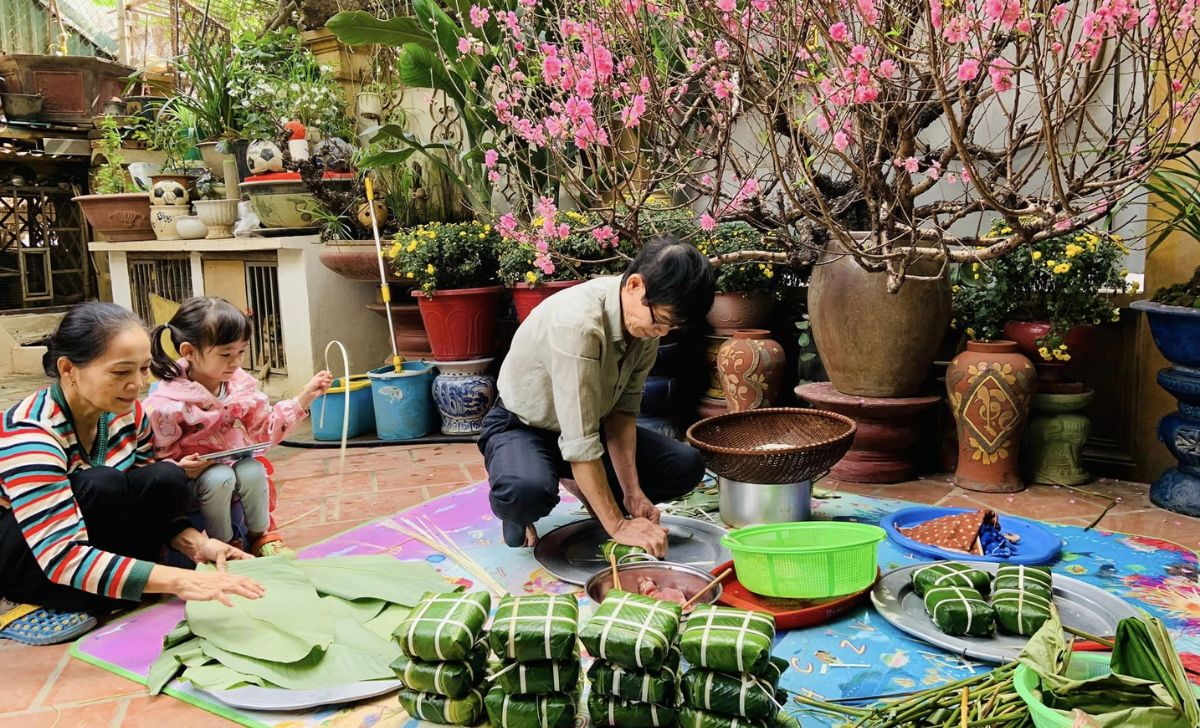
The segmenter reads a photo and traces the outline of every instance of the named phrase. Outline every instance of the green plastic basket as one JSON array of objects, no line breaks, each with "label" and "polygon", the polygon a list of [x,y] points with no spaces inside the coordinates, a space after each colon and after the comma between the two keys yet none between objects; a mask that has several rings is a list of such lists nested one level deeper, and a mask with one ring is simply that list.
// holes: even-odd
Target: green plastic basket
[{"label": "green plastic basket", "polygon": [[[1041,700],[1040,679],[1037,673],[1024,665],[1019,665],[1014,673],[1013,682],[1016,691],[1027,705],[1035,728],[1070,728],[1074,721],[1068,713],[1047,707]],[[1109,665],[1111,655],[1107,653],[1087,653],[1081,652],[1072,654],[1067,671],[1067,676],[1074,679],[1088,679],[1107,674],[1111,671]]]},{"label": "green plastic basket", "polygon": [[848,522],[797,522],[752,526],[726,533],[721,542],[732,554],[738,580],[749,592],[770,597],[796,599],[820,599],[856,593],[870,586],[877,578],[877,546],[887,535],[883,529],[871,525]]}]

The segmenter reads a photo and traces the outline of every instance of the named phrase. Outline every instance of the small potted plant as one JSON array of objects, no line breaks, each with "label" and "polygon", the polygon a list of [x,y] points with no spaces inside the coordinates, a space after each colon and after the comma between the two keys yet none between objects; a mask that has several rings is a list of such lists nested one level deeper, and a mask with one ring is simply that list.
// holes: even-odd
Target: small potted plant
[{"label": "small potted plant", "polygon": [[415,286],[412,295],[416,297],[435,358],[442,361],[456,361],[477,359],[491,354],[494,342],[495,323],[501,288],[498,274],[500,235],[490,224],[472,221],[459,223],[430,223],[402,230],[396,234],[389,253],[392,269],[399,277]]},{"label": "small potted plant", "polygon": [[111,242],[123,242],[154,239],[154,233],[151,224],[149,197],[143,192],[133,191],[133,186],[123,165],[121,132],[116,118],[107,117],[101,121],[100,128],[102,135],[99,141],[99,155],[104,160],[96,170],[91,186],[93,194],[78,196],[74,198],[94,230]]},{"label": "small potted plant", "polygon": [[192,177],[184,160],[192,147],[188,134],[188,112],[175,104],[173,100],[160,108],[151,120],[141,119],[134,131],[133,138],[137,141],[145,143],[149,149],[163,154],[162,171],[150,176],[152,184],[152,196],[159,182],[173,181],[186,188],[190,186]]},{"label": "small potted plant", "polygon": [[[1007,339],[1017,343],[1021,352],[1036,364],[1043,390],[1063,382],[1063,371],[1070,360],[1088,355],[1098,323],[1115,320],[1119,313],[1111,301],[1113,294],[1125,291],[1126,285],[1122,261],[1127,250],[1118,236],[1086,229],[1039,242],[984,265],[978,264],[961,268],[953,292],[956,323],[969,337],[979,340]],[[1012,233],[1003,223],[996,224],[994,234],[999,237]]]}]

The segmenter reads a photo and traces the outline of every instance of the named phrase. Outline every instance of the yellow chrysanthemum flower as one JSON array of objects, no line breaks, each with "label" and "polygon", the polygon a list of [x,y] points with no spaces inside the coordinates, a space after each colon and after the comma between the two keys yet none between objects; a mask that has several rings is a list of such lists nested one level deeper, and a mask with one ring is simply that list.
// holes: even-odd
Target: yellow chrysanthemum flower
[{"label": "yellow chrysanthemum flower", "polygon": [[538,278],[535,272],[529,271],[525,273],[525,278],[528,284],[533,285],[538,282]]},{"label": "yellow chrysanthemum flower", "polygon": [[1043,255],[1041,251],[1036,250],[1031,253],[1031,257],[1033,261],[1037,261],[1041,259]]},{"label": "yellow chrysanthemum flower", "polygon": [[1063,262],[1054,266],[1052,272],[1056,274],[1064,274],[1070,271],[1071,267],[1071,263]]},{"label": "yellow chrysanthemum flower", "polygon": [[1072,243],[1067,245],[1065,249],[1065,253],[1068,258],[1074,257],[1083,252],[1083,247]]},{"label": "yellow chrysanthemum flower", "polygon": [[1048,348],[1044,346],[1038,348],[1039,355],[1044,359],[1049,360],[1052,358],[1051,354]]},{"label": "yellow chrysanthemum flower", "polygon": [[425,271],[426,273],[431,275],[435,273],[436,269],[432,263],[427,264]]},{"label": "yellow chrysanthemum flower", "polygon": [[966,333],[970,338],[975,338],[976,334],[975,328],[969,327],[966,329]]}]

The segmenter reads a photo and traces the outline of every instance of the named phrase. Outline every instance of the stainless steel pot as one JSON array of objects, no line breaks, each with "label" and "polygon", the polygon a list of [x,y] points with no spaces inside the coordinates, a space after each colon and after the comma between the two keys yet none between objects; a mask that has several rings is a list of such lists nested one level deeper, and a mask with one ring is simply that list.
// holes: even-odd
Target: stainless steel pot
[{"label": "stainless steel pot", "polygon": [[[671,562],[654,560],[645,562],[619,564],[617,569],[624,589],[634,593],[638,593],[638,582],[641,577],[653,578],[659,588],[674,587],[683,592],[686,597],[692,597],[714,578],[712,574],[692,566]],[[597,603],[602,602],[613,586],[611,568],[605,568],[590,578],[585,587],[587,595]],[[721,594],[723,585],[717,584],[698,599],[698,604],[708,604],[715,603]]]},{"label": "stainless steel pot", "polygon": [[760,484],[740,482],[718,477],[720,516],[727,525],[734,528],[770,523],[806,521],[811,518],[811,481],[782,484]]}]

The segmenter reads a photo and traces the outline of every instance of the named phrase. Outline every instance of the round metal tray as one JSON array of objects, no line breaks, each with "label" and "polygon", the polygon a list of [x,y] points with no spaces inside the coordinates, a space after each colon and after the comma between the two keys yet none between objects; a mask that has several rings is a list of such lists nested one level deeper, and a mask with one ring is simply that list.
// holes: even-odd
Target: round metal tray
[{"label": "round metal tray", "polygon": [[[582,586],[608,563],[601,554],[601,546],[610,538],[599,522],[593,519],[585,519],[564,525],[542,536],[534,550],[534,556],[549,572],[562,581]],[[709,571],[716,565],[732,559],[730,553],[719,543],[726,530],[720,526],[700,520],[677,516],[665,515],[661,519],[661,525],[668,529],[668,548],[666,560]]]},{"label": "round metal tray", "polygon": [[345,704],[376,697],[399,690],[402,685],[399,680],[371,680],[318,690],[291,690],[250,686],[222,691],[203,691],[225,705],[245,710],[274,711],[282,712],[303,710],[320,706]]},{"label": "round metal tray", "polygon": [[[1001,664],[1016,660],[1030,638],[997,633],[990,637],[950,636],[943,633],[926,613],[923,599],[916,594],[911,583],[911,572],[930,564],[916,564],[886,573],[877,583],[871,594],[872,602],[882,617],[898,629],[924,642],[934,645],[954,654],[984,662]],[[1063,624],[1094,635],[1113,635],[1120,619],[1136,616],[1136,611],[1126,602],[1096,586],[1056,573],[1053,577],[1053,596]],[[970,566],[994,575],[1000,564],[974,562]]]}]

